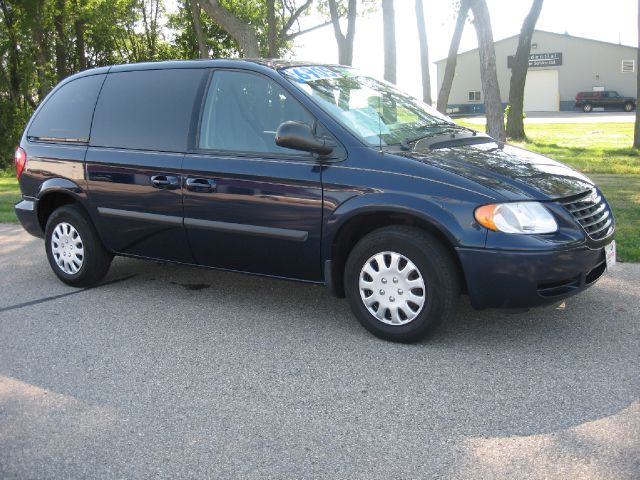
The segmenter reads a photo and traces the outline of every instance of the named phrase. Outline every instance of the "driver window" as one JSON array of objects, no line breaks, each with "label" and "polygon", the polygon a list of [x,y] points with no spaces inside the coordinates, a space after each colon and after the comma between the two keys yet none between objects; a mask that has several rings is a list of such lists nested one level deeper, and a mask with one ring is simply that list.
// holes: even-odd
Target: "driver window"
[{"label": "driver window", "polygon": [[213,76],[206,98],[199,135],[199,148],[205,149],[242,152],[275,153],[290,153],[298,156],[306,153],[281,147],[275,144],[275,134],[278,127],[284,121],[299,121],[312,125],[314,119],[291,95],[270,79],[257,75],[244,72],[224,71],[216,71]]}]

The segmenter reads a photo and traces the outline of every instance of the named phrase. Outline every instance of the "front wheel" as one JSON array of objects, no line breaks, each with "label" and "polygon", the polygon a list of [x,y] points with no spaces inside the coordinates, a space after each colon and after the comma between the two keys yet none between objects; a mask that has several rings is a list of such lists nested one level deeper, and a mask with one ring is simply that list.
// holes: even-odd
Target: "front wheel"
[{"label": "front wheel", "polygon": [[588,103],[587,103],[583,105],[583,111],[586,113],[588,113],[592,111],[592,105]]},{"label": "front wheel", "polygon": [[78,287],[86,287],[98,284],[105,276],[110,266],[112,256],[103,246],[92,224],[82,209],[74,205],[66,205],[55,210],[48,219],[45,231],[45,242],[47,257],[52,269],[59,279],[67,284]]},{"label": "front wheel", "polygon": [[344,277],[346,294],[352,310],[359,322],[374,335],[387,340],[402,342],[415,342],[425,337],[441,323],[454,314],[459,294],[459,282],[457,268],[449,252],[437,238],[420,229],[402,226],[383,227],[371,233],[358,242],[348,257]]},{"label": "front wheel", "polygon": [[629,112],[631,112],[634,108],[634,104],[631,102],[626,102],[624,105],[624,111]]}]

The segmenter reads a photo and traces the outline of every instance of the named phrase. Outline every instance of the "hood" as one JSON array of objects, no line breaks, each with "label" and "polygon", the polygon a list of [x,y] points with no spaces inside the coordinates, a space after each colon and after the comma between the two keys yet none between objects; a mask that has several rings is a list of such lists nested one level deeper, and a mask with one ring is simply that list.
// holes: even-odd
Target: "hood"
[{"label": "hood", "polygon": [[593,182],[582,174],[563,164],[544,156],[517,147],[506,145],[501,149],[495,142],[472,145],[465,145],[434,149],[403,152],[398,155],[449,171],[474,181],[511,199],[520,199],[526,197],[538,200],[549,200],[571,196],[593,189]]}]

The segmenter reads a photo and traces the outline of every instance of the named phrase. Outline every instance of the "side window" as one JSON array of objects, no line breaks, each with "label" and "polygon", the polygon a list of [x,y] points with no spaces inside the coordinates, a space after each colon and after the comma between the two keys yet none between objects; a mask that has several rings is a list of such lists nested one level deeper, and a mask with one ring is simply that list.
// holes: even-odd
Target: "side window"
[{"label": "side window", "polygon": [[101,74],[79,78],[63,85],[48,99],[34,119],[26,136],[36,139],[78,142],[88,142],[93,114],[97,98],[105,76]]},{"label": "side window", "polygon": [[192,121],[192,115],[200,89],[200,85],[208,71],[204,69],[168,69],[121,72],[110,73],[105,81],[96,107],[91,136],[91,145],[96,146],[147,150],[186,152],[190,128]]},{"label": "side window", "polygon": [[264,77],[246,72],[218,71],[213,74],[203,111],[199,137],[199,148],[215,150],[243,152],[274,153],[294,153],[299,156],[304,153],[280,147],[275,144],[275,134],[278,127],[282,122],[291,120],[303,122],[312,125],[314,119],[290,94],[274,82]]}]

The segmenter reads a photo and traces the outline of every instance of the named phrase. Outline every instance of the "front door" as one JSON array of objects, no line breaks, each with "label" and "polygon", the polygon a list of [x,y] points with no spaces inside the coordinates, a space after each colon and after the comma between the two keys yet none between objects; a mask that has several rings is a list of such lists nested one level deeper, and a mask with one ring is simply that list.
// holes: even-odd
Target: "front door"
[{"label": "front door", "polygon": [[295,120],[311,124],[315,119],[289,93],[268,77],[246,71],[220,70],[213,73],[205,101],[198,137],[197,152],[186,156],[183,164],[184,184],[184,221],[189,241],[196,263],[220,268],[314,281],[321,281],[320,255],[322,207],[321,167],[312,155],[279,147],[274,142],[276,128],[282,121]]}]

